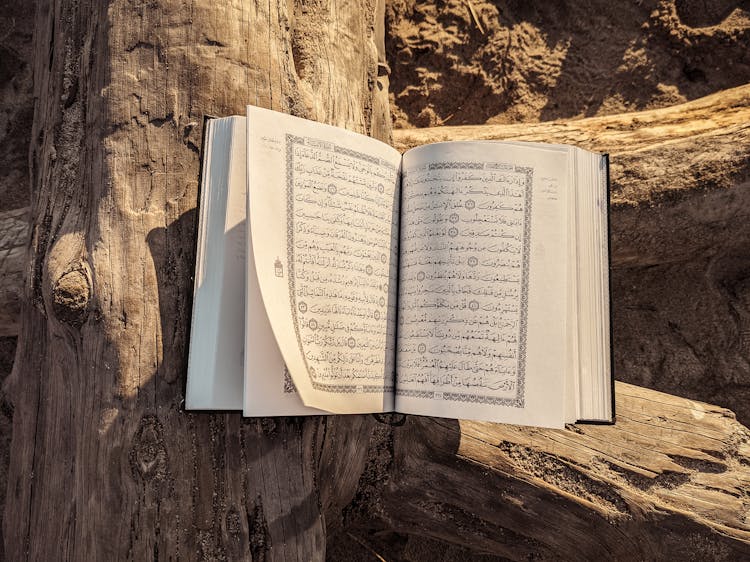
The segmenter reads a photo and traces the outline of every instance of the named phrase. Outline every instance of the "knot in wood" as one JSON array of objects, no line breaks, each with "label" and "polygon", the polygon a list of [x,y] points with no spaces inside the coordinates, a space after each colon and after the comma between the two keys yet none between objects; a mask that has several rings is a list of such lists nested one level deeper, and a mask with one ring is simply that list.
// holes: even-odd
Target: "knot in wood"
[{"label": "knot in wood", "polygon": [[52,302],[54,315],[59,321],[79,329],[87,318],[91,296],[91,281],[87,270],[82,264],[63,273],[54,283],[52,289]]},{"label": "knot in wood", "polygon": [[140,422],[140,426],[134,437],[130,453],[130,462],[133,473],[145,481],[161,481],[166,479],[169,474],[168,458],[163,438],[163,429],[158,419],[154,416],[144,416]]}]

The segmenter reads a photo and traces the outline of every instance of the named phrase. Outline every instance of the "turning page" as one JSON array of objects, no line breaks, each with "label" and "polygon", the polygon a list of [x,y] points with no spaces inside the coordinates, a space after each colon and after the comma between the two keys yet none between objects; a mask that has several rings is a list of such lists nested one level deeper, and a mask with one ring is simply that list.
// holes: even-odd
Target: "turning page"
[{"label": "turning page", "polygon": [[341,414],[393,410],[395,339],[400,152],[379,141],[341,129],[250,106],[247,115],[248,204],[255,269],[247,274],[257,275],[267,315],[287,367],[305,405]]},{"label": "turning page", "polygon": [[410,150],[403,156],[400,249],[396,411],[407,413],[555,427],[564,426],[566,283],[566,199],[568,187],[568,153],[554,147],[534,147],[492,142],[436,143]]},{"label": "turning page", "polygon": [[[318,415],[328,413],[304,405],[295,387],[278,346],[266,313],[256,271],[251,229],[247,229],[247,245],[247,260],[245,266],[245,344],[244,352],[245,378],[243,405],[243,416],[269,416]],[[243,137],[244,140],[246,126],[244,122]]]}]

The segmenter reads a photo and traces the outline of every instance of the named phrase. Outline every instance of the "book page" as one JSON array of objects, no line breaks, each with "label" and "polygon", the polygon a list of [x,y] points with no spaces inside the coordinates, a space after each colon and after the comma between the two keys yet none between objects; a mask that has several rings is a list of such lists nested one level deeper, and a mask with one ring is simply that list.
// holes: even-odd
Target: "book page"
[{"label": "book page", "polygon": [[302,400],[307,405],[336,413],[390,411],[393,407],[395,340],[397,243],[400,153],[382,142],[349,131],[250,106],[248,110],[248,165],[249,213],[256,272],[265,308],[281,353]]},{"label": "book page", "polygon": [[566,235],[565,224],[568,160],[567,149],[555,147],[540,148],[492,142],[459,142],[428,145],[407,152],[403,159],[400,263],[396,409],[401,412],[557,427],[564,425],[566,282]]}]

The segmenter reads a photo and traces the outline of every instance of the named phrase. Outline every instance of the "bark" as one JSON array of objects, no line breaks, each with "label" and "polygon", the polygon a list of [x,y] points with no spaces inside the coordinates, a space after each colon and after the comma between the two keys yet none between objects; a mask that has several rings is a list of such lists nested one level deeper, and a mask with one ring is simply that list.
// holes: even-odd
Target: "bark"
[{"label": "bark", "polygon": [[[323,559],[326,539],[345,523],[377,525],[445,540],[512,558],[524,555],[570,557],[579,540],[583,553],[660,554],[654,538],[685,533],[702,553],[715,546],[719,555],[747,554],[747,432],[724,410],[620,386],[620,411],[625,418],[614,427],[574,427],[558,432],[414,417],[335,416],[316,418],[243,419],[237,414],[192,414],[182,410],[194,256],[198,158],[203,116],[241,113],[246,101],[388,138],[387,77],[382,61],[382,4],[291,1],[267,4],[194,2],[188,7],[175,0],[145,2],[39,1],[35,34],[31,228],[17,360],[5,387],[13,430],[4,523],[5,552],[9,560],[205,559]],[[642,534],[650,538],[645,547],[623,550]],[[549,529],[561,519],[571,527],[557,535]]]}]

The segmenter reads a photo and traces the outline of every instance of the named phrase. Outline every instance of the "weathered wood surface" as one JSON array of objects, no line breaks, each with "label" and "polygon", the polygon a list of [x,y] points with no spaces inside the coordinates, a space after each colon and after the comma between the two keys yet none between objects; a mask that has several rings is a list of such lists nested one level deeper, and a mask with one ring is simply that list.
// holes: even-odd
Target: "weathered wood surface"
[{"label": "weathered wood surface", "polygon": [[372,417],[358,416],[318,419],[242,420],[238,414],[190,414],[182,410],[194,253],[199,150],[203,115],[239,114],[248,102],[342,126],[389,140],[387,76],[377,76],[382,47],[382,8],[367,0],[350,3],[285,1],[267,3],[158,0],[149,2],[72,0],[38,0],[34,42],[34,124],[32,132],[32,231],[16,364],[4,388],[13,410],[13,432],[4,523],[5,553],[9,560],[283,559],[320,560],[324,556],[325,527],[334,528],[338,514],[354,492],[364,461]]},{"label": "weathered wood surface", "polygon": [[28,217],[28,207],[9,211],[0,212],[0,337],[17,336],[23,287],[23,271],[25,264],[29,222]]},{"label": "weathered wood surface", "polygon": [[[190,414],[181,410],[194,243],[199,141],[202,115],[240,113],[247,101],[388,138],[387,75],[376,76],[382,9],[374,20],[372,4],[282,2],[270,5],[193,3],[190,10],[173,0],[139,3],[39,2],[35,42],[35,109],[32,154],[32,227],[17,362],[5,389],[14,424],[4,523],[5,554],[9,560],[203,559],[323,559],[327,537],[364,510],[371,526],[383,525],[515,558],[527,554],[564,559],[580,552],[623,554],[622,559],[664,554],[653,541],[684,533],[697,552],[729,557],[747,554],[747,433],[725,410],[621,386],[619,408],[623,420],[615,427],[573,427],[561,432],[521,429],[501,425],[410,417],[402,427],[383,424],[368,416],[242,420],[238,414]],[[570,529],[560,534],[559,521],[570,523]]]},{"label": "weathered wood surface", "polygon": [[378,460],[383,469],[366,487],[372,492],[356,511],[380,516],[382,528],[444,540],[513,560],[543,559],[556,560],[738,560],[750,557],[750,432],[726,409],[617,382],[617,426],[572,425],[564,430],[546,430],[482,422],[409,416],[403,426],[392,428],[388,453]]}]

